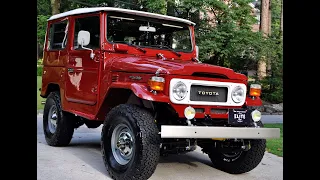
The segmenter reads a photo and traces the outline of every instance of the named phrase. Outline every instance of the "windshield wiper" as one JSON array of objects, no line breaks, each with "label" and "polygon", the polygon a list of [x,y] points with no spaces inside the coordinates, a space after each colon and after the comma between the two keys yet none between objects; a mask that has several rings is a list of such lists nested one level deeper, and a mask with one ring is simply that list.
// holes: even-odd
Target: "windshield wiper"
[{"label": "windshield wiper", "polygon": [[168,46],[162,45],[151,45],[153,46],[163,48],[165,48],[169,50],[179,57],[181,56],[181,54],[177,52],[172,48]]},{"label": "windshield wiper", "polygon": [[144,53],[148,52],[146,50],[141,48],[141,47],[138,46],[133,44],[127,43],[128,45],[134,47],[139,50],[143,52]]},{"label": "windshield wiper", "polygon": [[124,41],[114,41],[114,43],[123,43],[128,45],[134,47],[144,53],[148,52],[144,49],[143,49],[140,47],[136,45],[129,43],[128,43]]}]

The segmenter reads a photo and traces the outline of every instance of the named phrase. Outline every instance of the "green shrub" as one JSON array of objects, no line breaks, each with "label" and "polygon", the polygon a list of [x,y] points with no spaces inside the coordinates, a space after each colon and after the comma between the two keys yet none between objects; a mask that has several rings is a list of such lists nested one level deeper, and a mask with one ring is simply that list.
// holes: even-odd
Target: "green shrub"
[{"label": "green shrub", "polygon": [[279,103],[283,102],[283,83],[282,78],[278,77],[274,77],[268,76],[267,77],[262,80],[261,79],[262,91],[261,98],[265,101],[273,103]]},{"label": "green shrub", "polygon": [[43,59],[38,59],[37,64],[38,65],[43,65]]},{"label": "green shrub", "polygon": [[43,66],[37,66],[37,76],[42,76],[43,70]]}]

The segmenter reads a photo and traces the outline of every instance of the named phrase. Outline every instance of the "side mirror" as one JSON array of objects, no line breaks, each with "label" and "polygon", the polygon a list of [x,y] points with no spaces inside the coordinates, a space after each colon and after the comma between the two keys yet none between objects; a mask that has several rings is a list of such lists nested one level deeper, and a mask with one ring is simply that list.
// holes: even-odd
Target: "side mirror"
[{"label": "side mirror", "polygon": [[90,32],[82,30],[78,32],[78,36],[77,40],[78,44],[80,44],[83,49],[86,49],[91,51],[90,56],[91,59],[94,59],[95,54],[94,54],[92,49],[84,47],[85,46],[87,46],[90,42]]},{"label": "side mirror", "polygon": [[78,32],[78,40],[77,38],[78,44],[80,44],[83,48],[83,46],[87,46],[90,42],[90,32],[81,30],[81,31]]},{"label": "side mirror", "polygon": [[114,50],[118,52],[123,52],[124,53],[128,51],[129,47],[127,44],[114,44]]}]

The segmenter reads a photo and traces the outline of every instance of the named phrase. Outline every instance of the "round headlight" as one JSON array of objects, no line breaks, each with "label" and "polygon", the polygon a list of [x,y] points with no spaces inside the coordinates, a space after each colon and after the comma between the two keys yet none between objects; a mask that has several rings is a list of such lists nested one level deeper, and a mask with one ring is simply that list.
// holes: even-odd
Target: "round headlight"
[{"label": "round headlight", "polygon": [[245,97],[245,92],[243,88],[239,86],[237,86],[232,90],[231,94],[232,100],[236,103],[238,103],[243,102],[243,101]]},{"label": "round headlight", "polygon": [[173,92],[173,96],[176,100],[180,100],[179,101],[184,99],[186,96],[188,91],[187,90],[187,86],[182,82],[180,81],[176,83],[173,87],[172,94]]}]

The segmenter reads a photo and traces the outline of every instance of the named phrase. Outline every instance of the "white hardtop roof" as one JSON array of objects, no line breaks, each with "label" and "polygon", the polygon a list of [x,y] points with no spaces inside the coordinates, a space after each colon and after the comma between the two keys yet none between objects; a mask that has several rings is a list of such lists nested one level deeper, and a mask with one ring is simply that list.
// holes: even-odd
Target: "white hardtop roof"
[{"label": "white hardtop roof", "polygon": [[148,17],[161,19],[165,20],[169,20],[176,21],[184,23],[191,25],[195,25],[195,23],[188,20],[171,16],[157,14],[148,12],[132,10],[119,8],[109,7],[96,7],[92,8],[80,8],[65,12],[51,16],[48,20],[58,19],[59,18],[73,15],[77,15],[81,14],[88,13],[103,11],[107,11],[120,12],[128,14],[137,15]]}]

